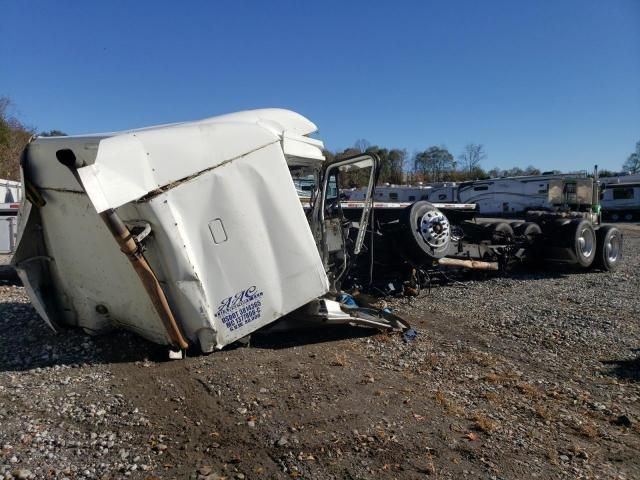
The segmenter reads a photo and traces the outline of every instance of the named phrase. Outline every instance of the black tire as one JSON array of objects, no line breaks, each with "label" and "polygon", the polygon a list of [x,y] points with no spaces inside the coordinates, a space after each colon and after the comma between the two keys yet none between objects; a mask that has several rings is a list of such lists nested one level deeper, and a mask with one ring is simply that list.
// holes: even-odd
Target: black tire
[{"label": "black tire", "polygon": [[489,233],[489,240],[494,244],[509,244],[513,242],[515,236],[513,228],[509,224],[505,222],[498,222],[490,224],[486,227]]},{"label": "black tire", "polygon": [[529,246],[533,246],[538,244],[542,234],[542,230],[538,224],[531,222],[525,222],[518,225],[514,228],[514,234],[518,237],[524,237],[525,242]]},{"label": "black tire", "polygon": [[622,260],[623,252],[623,234],[616,226],[606,225],[596,231],[597,247],[593,267],[600,270],[609,271],[615,271]]},{"label": "black tire", "polygon": [[[423,264],[434,259],[440,259],[448,254],[450,246],[450,225],[446,216],[430,203],[425,201],[418,201],[405,208],[400,217],[400,222],[403,226],[402,235],[402,252],[407,259],[416,264]],[[423,233],[431,240],[427,241],[422,234],[424,229],[443,229],[437,232],[433,232],[433,236],[429,236],[430,230]],[[433,219],[433,225],[428,222],[429,218]],[[424,220],[428,224],[425,227]]]},{"label": "black tire", "polygon": [[551,244],[555,245],[559,243],[558,238],[559,240],[562,236],[563,227],[571,221],[570,219],[566,218],[558,218],[549,217],[545,218],[539,218],[532,222],[539,225],[543,233],[548,239]]},{"label": "black tire", "polygon": [[597,241],[594,229],[590,222],[584,219],[575,219],[562,226],[562,233],[563,239],[574,259],[576,264],[584,268],[588,268],[595,261],[597,246]]}]

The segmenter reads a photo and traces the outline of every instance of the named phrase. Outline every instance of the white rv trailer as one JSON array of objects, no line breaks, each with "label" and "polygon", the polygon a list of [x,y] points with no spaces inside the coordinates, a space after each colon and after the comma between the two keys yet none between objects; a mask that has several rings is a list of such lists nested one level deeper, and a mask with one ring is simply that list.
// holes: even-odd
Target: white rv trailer
[{"label": "white rv trailer", "polygon": [[622,175],[611,177],[600,177],[599,180],[601,184],[606,185],[620,183],[636,183],[640,182],[640,174],[631,174],[629,175]]},{"label": "white rv trailer", "polygon": [[21,199],[21,183],[16,181],[0,179],[0,254],[9,254],[14,250],[17,233],[17,216]]},{"label": "white rv trailer", "polygon": [[567,174],[509,177],[464,182],[459,185],[457,198],[459,202],[477,204],[480,215],[516,215],[532,209],[545,209],[551,207],[548,198],[549,184],[551,180],[560,180],[570,178],[586,178],[585,172],[577,174]]},{"label": "white rv trailer", "polygon": [[[407,202],[425,200],[434,203],[451,203],[478,204],[478,212],[482,215],[513,215],[522,213],[528,210],[549,208],[548,194],[549,182],[554,179],[577,178],[587,177],[585,173],[578,174],[560,174],[498,178],[483,180],[477,180],[458,183],[453,182],[432,184],[418,187],[412,186],[382,186],[376,188],[375,198],[376,202]],[[357,200],[364,195],[364,190],[360,189],[353,192],[348,199]]]},{"label": "white rv trailer", "polygon": [[[413,202],[423,200],[428,200],[429,194],[433,187],[432,185],[406,186],[385,184],[386,185],[377,186],[375,190],[375,196],[374,198],[376,202],[383,202],[398,203]],[[366,195],[366,188],[359,188],[348,193],[348,200],[355,201],[362,201]]]},{"label": "white rv trailer", "polygon": [[439,203],[459,202],[458,197],[458,192],[459,184],[452,182],[448,182],[446,183],[432,184],[432,187],[428,194],[428,197],[424,200],[427,200],[432,203]]},{"label": "white rv trailer", "polygon": [[603,211],[603,215],[611,220],[616,221],[622,220],[629,221],[640,218],[640,181],[636,182],[624,183],[605,183],[602,191],[600,203]]}]

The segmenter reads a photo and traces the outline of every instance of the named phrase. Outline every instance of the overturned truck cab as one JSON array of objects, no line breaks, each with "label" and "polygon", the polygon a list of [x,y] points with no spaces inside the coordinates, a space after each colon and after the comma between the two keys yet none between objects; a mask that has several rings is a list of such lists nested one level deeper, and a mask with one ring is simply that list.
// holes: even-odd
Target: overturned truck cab
[{"label": "overturned truck cab", "polygon": [[[377,158],[367,155],[327,165],[322,152],[323,143],[308,136],[318,130],[312,122],[296,113],[278,108],[233,113],[198,121],[116,133],[33,139],[23,153],[22,170],[27,200],[21,207],[17,248],[12,261],[39,315],[56,331],[62,324],[79,327],[92,334],[119,328],[128,329],[154,342],[182,350],[195,345],[205,352],[219,349],[305,305],[338,290],[340,279],[362,246],[368,215],[365,208],[358,223],[333,218],[328,183],[333,172],[346,168],[369,168],[369,200],[377,169]],[[314,175],[322,188],[310,213],[305,214],[293,185],[292,174]],[[315,309],[332,313],[332,319],[355,316],[330,303]]]}]

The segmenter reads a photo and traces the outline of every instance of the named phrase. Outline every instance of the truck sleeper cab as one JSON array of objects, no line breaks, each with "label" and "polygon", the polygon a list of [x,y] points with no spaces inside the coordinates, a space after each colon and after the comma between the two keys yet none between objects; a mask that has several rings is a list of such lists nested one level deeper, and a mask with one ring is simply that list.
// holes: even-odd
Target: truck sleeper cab
[{"label": "truck sleeper cab", "polygon": [[[228,114],[203,120],[115,133],[34,139],[23,153],[22,172],[28,200],[21,207],[16,253],[12,261],[39,315],[56,331],[64,323],[96,334],[116,327],[131,330],[154,342],[178,348],[196,345],[204,352],[220,349],[337,288],[346,258],[359,252],[357,243],[348,252],[345,237],[333,235],[334,216],[328,214],[326,187],[313,206],[313,214],[308,220],[296,194],[291,172],[304,171],[323,179],[340,168],[370,167],[371,189],[378,162],[369,155],[324,167],[323,143],[308,136],[318,130],[314,124],[297,113],[276,108]],[[363,213],[360,224],[347,227],[365,230],[367,216]]]}]

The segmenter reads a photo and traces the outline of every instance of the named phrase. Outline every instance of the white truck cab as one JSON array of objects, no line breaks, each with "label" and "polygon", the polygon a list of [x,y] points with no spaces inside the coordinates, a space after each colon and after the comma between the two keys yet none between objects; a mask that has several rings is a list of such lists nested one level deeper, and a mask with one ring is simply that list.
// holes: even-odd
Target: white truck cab
[{"label": "white truck cab", "polygon": [[[322,142],[310,137],[318,128],[298,113],[279,109],[264,109],[229,114],[202,120],[121,132],[80,136],[35,138],[24,151],[22,167],[27,200],[21,207],[16,251],[12,261],[39,315],[54,329],[65,323],[95,334],[117,327],[131,330],[152,341],[183,349],[196,344],[205,352],[220,349],[337,288],[350,258],[361,251],[369,210],[364,208],[360,222],[347,223],[338,215],[339,203],[330,197],[328,185],[338,170],[369,168],[369,204],[377,170],[377,160],[369,154],[325,165]],[[322,186],[315,197],[308,219],[297,196],[292,175],[314,175]],[[355,242],[348,242],[349,232],[356,229]]]}]

